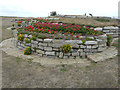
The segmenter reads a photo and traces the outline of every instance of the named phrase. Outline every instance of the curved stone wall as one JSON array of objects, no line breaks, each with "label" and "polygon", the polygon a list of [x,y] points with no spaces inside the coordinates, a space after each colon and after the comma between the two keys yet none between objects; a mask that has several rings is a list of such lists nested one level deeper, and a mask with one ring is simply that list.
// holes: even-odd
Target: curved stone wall
[{"label": "curved stone wall", "polygon": [[[95,41],[86,41],[84,45],[83,45],[81,40],[65,40],[49,39],[43,39],[45,40],[37,38],[34,42],[34,40],[31,40],[31,43],[25,43],[25,41],[23,41],[23,42],[16,39],[17,41],[16,40],[16,45],[18,48],[23,50],[25,48],[29,46],[30,48],[31,46],[32,52],[32,53],[39,54],[37,55],[44,56],[52,56],[62,58],[68,58],[81,57],[85,57],[90,54],[100,52],[106,49],[107,48],[106,43],[107,39],[106,41],[106,35],[101,35],[100,37],[99,35]],[[67,54],[63,54],[60,50],[61,46],[65,45],[63,44],[70,44],[72,46],[72,50],[71,52]],[[33,35],[30,35],[24,34],[24,37],[29,38]],[[34,52],[34,48],[38,48],[36,50],[36,52]]]}]

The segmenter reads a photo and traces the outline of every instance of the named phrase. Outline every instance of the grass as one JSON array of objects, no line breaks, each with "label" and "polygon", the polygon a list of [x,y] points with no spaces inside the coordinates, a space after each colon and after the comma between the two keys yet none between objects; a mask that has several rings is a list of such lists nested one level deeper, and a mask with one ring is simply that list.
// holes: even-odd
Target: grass
[{"label": "grass", "polygon": [[22,60],[20,57],[16,57],[16,61],[19,62]]},{"label": "grass", "polygon": [[[86,25],[91,27],[92,26],[96,27],[97,26],[106,26],[111,25],[109,26],[114,25],[118,25],[118,24],[117,20],[109,20],[111,21],[104,19],[105,20],[100,20],[100,18],[98,23],[95,19],[96,18],[88,18],[84,19],[78,18],[67,18],[63,17],[65,18],[60,18],[59,20],[55,20],[55,22],[59,22],[68,23],[74,24],[72,23],[82,25]],[[101,22],[102,22],[102,23],[101,24]]]},{"label": "grass", "polygon": [[95,65],[96,67],[96,63],[91,62],[91,65],[87,66],[86,67],[87,70],[91,70]]},{"label": "grass", "polygon": [[63,57],[59,57],[59,59],[63,59]]},{"label": "grass", "polygon": [[76,57],[75,55],[73,59],[76,59]]},{"label": "grass", "polygon": [[45,68],[45,66],[40,64],[41,63],[38,63],[36,64],[43,68]]},{"label": "grass", "polygon": [[95,19],[96,21],[105,22],[110,22],[110,20],[108,19],[104,19],[99,18]]},{"label": "grass", "polygon": [[31,65],[33,58],[29,58],[28,61],[29,65],[30,63]]},{"label": "grass", "polygon": [[68,71],[64,68],[61,68],[60,71]]},{"label": "grass", "polygon": [[114,46],[118,49],[119,49],[120,43],[120,37],[119,39],[115,41],[112,45],[113,46]]}]

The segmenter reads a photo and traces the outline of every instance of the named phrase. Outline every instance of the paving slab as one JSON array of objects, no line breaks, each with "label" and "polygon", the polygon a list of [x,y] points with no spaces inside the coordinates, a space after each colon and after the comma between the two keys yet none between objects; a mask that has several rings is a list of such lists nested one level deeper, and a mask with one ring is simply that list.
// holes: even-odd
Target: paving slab
[{"label": "paving slab", "polygon": [[87,56],[88,59],[94,62],[105,61],[107,59],[113,58],[118,54],[118,50],[114,47],[112,46],[102,52],[101,53],[97,53],[90,55]]}]

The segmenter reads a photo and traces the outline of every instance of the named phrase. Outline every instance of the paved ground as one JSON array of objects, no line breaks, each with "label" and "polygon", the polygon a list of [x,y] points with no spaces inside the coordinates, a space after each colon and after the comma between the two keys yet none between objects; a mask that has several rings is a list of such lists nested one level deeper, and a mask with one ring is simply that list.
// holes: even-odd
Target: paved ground
[{"label": "paved ground", "polygon": [[[46,87],[53,88],[61,87],[68,88],[66,87],[72,88],[70,87],[83,88],[88,88],[86,87],[93,88],[114,88],[118,87],[118,59],[117,55],[114,59],[110,59],[103,62],[93,63],[89,61],[84,61],[84,63],[80,64],[79,63],[66,65],[66,64],[57,65],[53,64],[45,65],[41,65],[41,63],[33,63],[32,64],[31,59],[26,60],[20,59],[22,58],[12,56],[7,54],[4,52],[2,52],[2,87],[5,88],[9,88],[13,87],[14,88],[38,88],[36,87],[42,88]],[[11,31],[6,29],[8,27],[12,24],[10,21],[10,19],[3,19],[3,40],[9,38],[13,36]],[[48,59],[49,61],[49,58]]]}]

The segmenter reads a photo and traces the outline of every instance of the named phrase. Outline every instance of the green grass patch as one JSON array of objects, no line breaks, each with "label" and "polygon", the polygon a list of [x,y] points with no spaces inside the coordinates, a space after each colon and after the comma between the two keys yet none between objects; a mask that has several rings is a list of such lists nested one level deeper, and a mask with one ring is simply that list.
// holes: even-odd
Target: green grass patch
[{"label": "green grass patch", "polygon": [[60,71],[68,71],[64,68],[61,68]]}]

